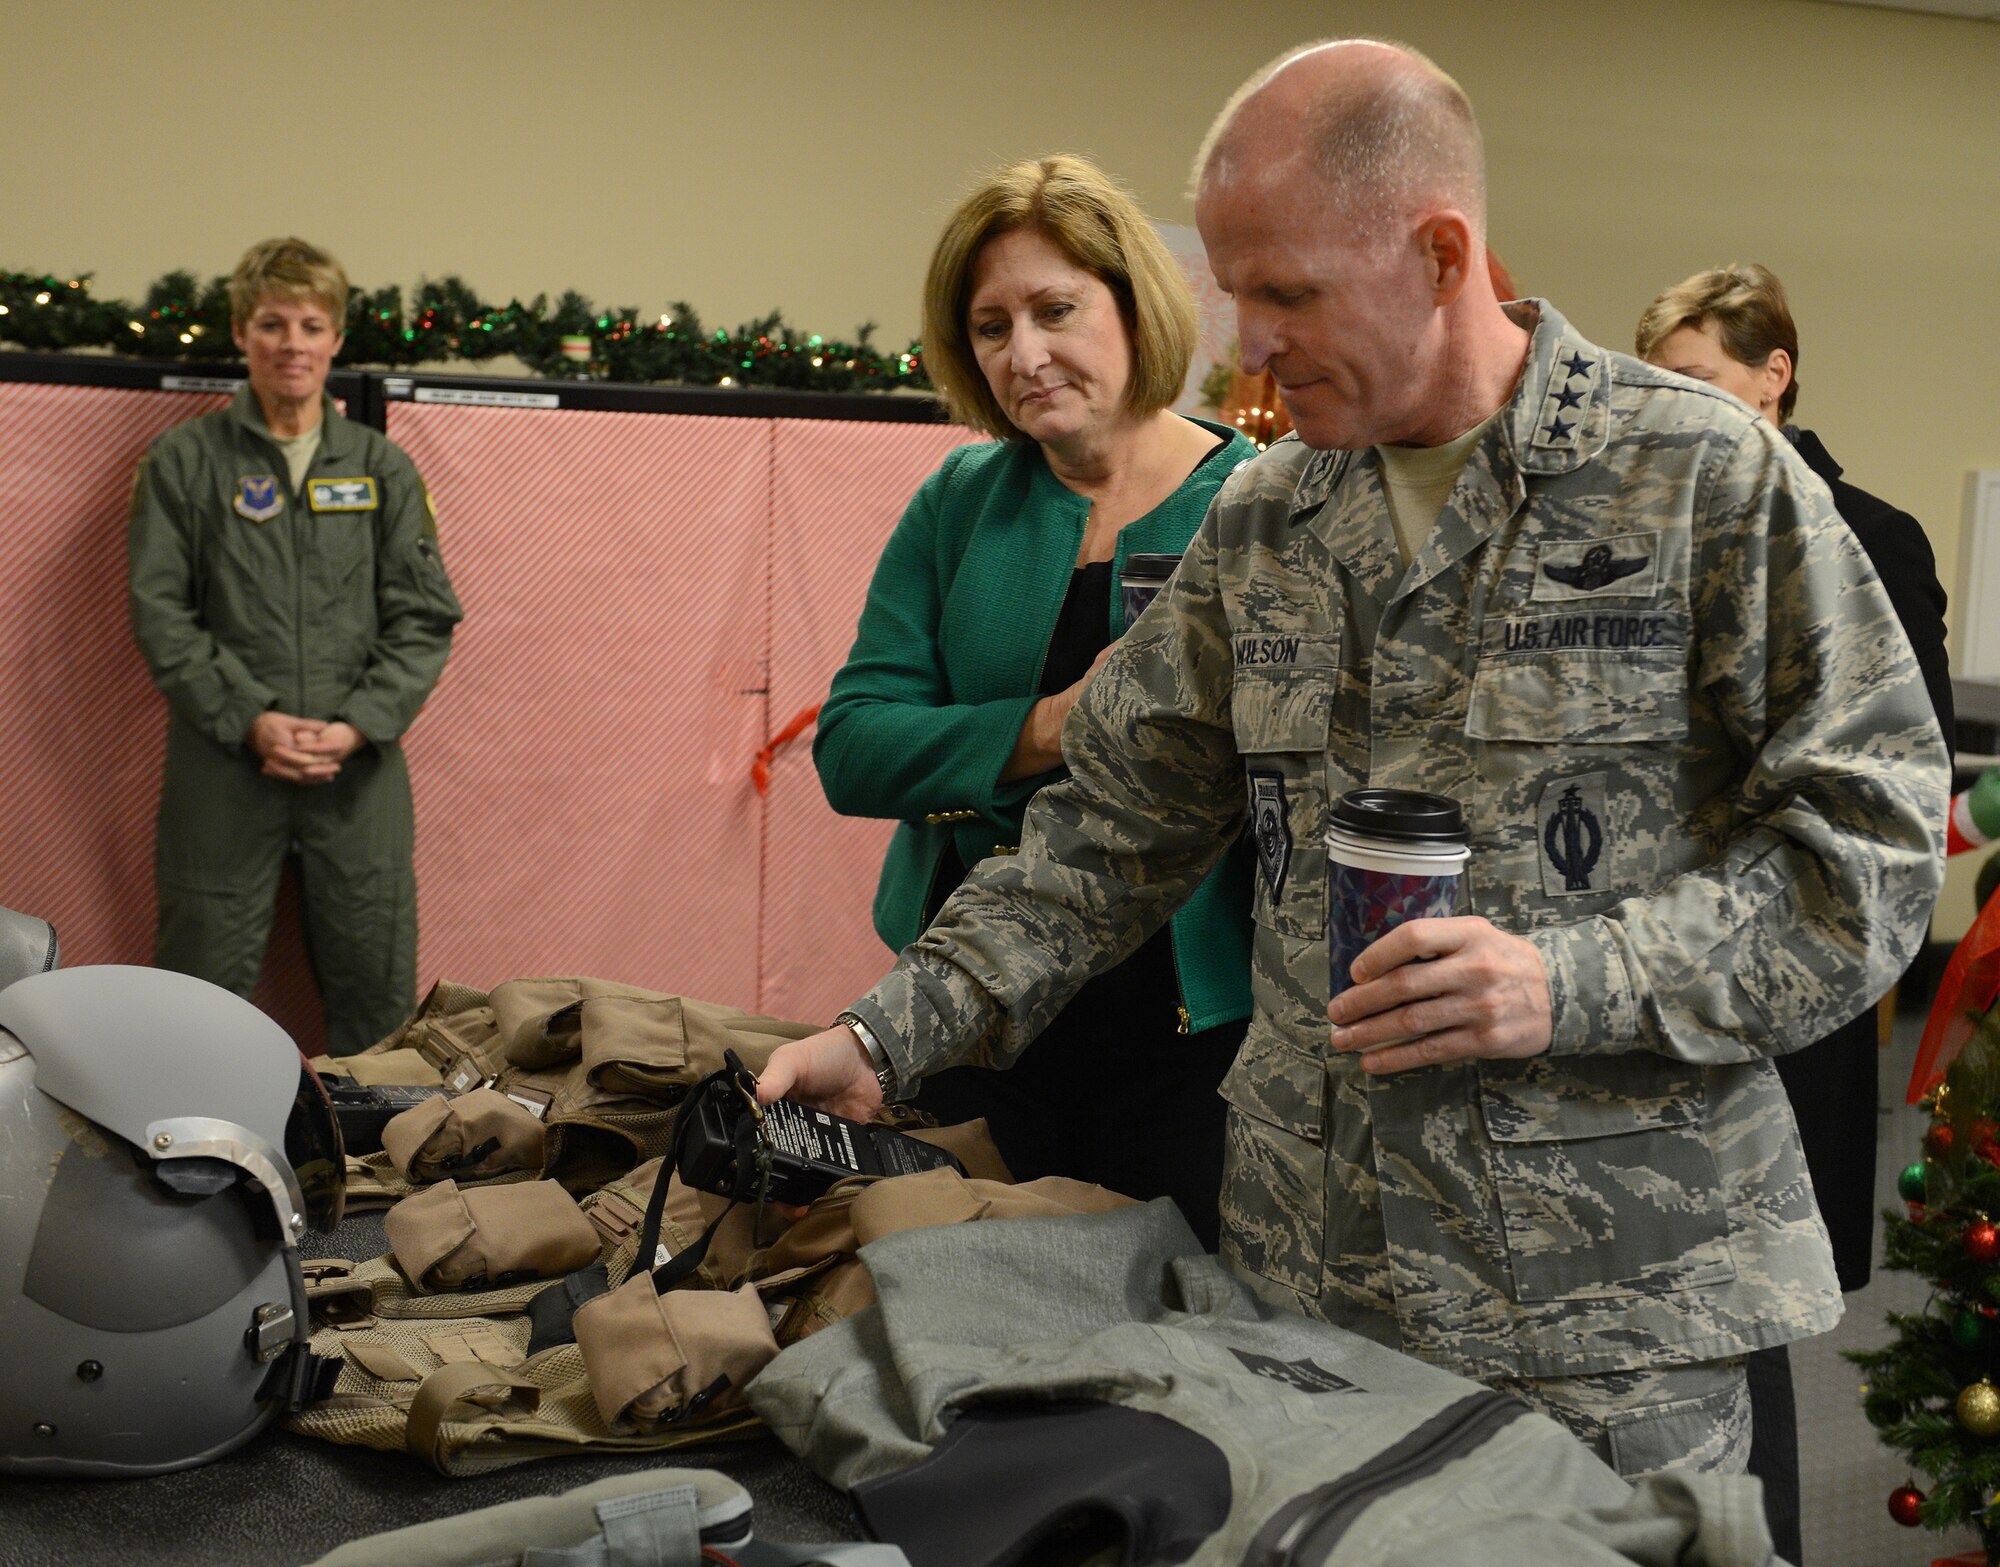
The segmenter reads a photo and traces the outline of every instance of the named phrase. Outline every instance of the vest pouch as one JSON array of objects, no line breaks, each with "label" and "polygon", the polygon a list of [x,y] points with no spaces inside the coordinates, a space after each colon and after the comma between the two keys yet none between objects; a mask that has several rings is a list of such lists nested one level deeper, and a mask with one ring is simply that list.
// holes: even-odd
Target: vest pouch
[{"label": "vest pouch", "polygon": [[600,1415],[612,1432],[647,1431],[678,1424],[741,1401],[742,1389],[778,1352],[765,1304],[751,1285],[733,1292],[679,1289],[657,1294],[649,1275],[640,1273],[609,1294],[582,1304],[572,1322]]},{"label": "vest pouch", "polygon": [[397,1169],[412,1182],[425,1183],[445,1178],[481,1178],[518,1170],[540,1171],[543,1162],[544,1136],[541,1121],[519,1103],[494,1089],[481,1088],[462,1095],[436,1098],[395,1115],[382,1129],[383,1146]]},{"label": "vest pouch", "polygon": [[345,1077],[362,1086],[435,1086],[442,1082],[441,1074],[418,1050],[404,1047],[393,1047],[386,1050],[351,1055],[338,1058],[315,1057],[313,1064],[323,1077],[329,1074]]},{"label": "vest pouch", "polygon": [[384,1216],[385,1231],[398,1264],[417,1290],[428,1292],[497,1288],[531,1279],[562,1277],[598,1258],[598,1235],[570,1195],[554,1182],[542,1181],[462,1191],[453,1180],[446,1180],[399,1203]]},{"label": "vest pouch", "polygon": [[533,1071],[575,1060],[581,1050],[577,1011],[585,981],[574,977],[513,979],[496,986],[491,996],[499,1048],[515,1066]]}]

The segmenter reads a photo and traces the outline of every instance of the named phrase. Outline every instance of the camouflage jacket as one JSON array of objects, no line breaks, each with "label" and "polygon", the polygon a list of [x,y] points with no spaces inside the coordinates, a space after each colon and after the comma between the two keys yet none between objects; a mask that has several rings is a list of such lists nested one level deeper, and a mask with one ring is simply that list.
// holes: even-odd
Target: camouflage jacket
[{"label": "camouflage jacket", "polygon": [[[1472,1374],[1570,1375],[1715,1358],[1824,1330],[1840,1313],[1830,1256],[1773,1056],[1817,1040],[1889,988],[1922,936],[1939,882],[1948,764],[1907,639],[1857,543],[1780,434],[1728,396],[1587,343],[1549,306],[1524,304],[1533,344],[1516,393],[1476,447],[1429,540],[1405,569],[1373,456],[1278,443],[1226,483],[1174,580],[1085,691],[1063,737],[1072,777],[1036,798],[1016,857],[986,861],[882,984],[855,1005],[906,1077],[959,1060],[1006,1063],[1093,970],[1137,947],[1263,805],[1250,1034],[1223,1091],[1233,1107],[1223,1201],[1225,1258],[1269,1294]],[[1461,1063],[1371,1080],[1328,1047],[1325,819],[1342,791],[1368,784],[1432,789],[1463,801],[1473,829],[1469,906],[1540,948],[1554,1006],[1552,1050],[1532,1060]]]}]

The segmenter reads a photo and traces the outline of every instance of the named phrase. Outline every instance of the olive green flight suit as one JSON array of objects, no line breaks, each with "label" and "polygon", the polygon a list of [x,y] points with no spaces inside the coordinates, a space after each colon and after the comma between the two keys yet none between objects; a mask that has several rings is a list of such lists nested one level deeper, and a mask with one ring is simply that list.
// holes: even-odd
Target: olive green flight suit
[{"label": "olive green flight suit", "polygon": [[[135,637],[171,713],[155,855],[160,914],[155,962],[249,996],[261,970],[284,858],[297,854],[305,940],[325,1006],[329,1052],[361,1050],[396,1027],[414,1004],[416,931],[412,798],[400,739],[437,681],[462,611],[441,563],[433,508],[412,463],[387,437],[343,418],[326,398],[320,446],[298,492],[247,385],[229,408],[185,423],[155,441],[140,468],[129,528],[130,601]],[[265,776],[246,734],[264,710],[353,725],[367,740],[330,783],[300,786]]]}]

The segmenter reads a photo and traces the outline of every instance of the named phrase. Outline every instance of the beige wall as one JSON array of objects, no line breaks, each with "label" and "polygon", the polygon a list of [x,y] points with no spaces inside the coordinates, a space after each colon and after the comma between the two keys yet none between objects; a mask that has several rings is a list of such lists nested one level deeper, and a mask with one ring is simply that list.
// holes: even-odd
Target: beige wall
[{"label": "beige wall", "polygon": [[968,175],[996,161],[1064,147],[1089,153],[1131,181],[1156,217],[1186,223],[1185,166],[1210,113],[1240,77],[1280,48],[1316,32],[1392,32],[1432,53],[1469,88],[1490,138],[1493,242],[1527,289],[1551,297],[1593,338],[1627,348],[1636,313],[1662,284],[1729,258],[1764,260],[1787,281],[1803,331],[1801,419],[1821,431],[1854,480],[1918,514],[1953,585],[1965,469],[2000,464],[2000,25],[1793,0],[1621,0],[1614,4],[1424,0],[1235,8],[1204,0],[785,0],[729,5],[630,0],[478,4],[78,0],[62,7],[17,6],[0,41],[0,266],[96,271],[102,291],[131,294],[172,266],[223,272],[250,238],[292,229],[326,242],[370,285],[456,271],[489,297],[578,287],[601,302],[656,309],[684,297],[717,326],[780,307],[797,326],[838,335],[873,317],[896,345],[915,331],[917,282],[934,226]]}]

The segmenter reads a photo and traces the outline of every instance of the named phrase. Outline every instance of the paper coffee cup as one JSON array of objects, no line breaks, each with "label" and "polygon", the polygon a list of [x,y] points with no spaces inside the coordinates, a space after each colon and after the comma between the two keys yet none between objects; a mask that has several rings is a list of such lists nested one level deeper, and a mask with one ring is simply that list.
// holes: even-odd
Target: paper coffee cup
[{"label": "paper coffee cup", "polygon": [[1325,842],[1329,857],[1329,902],[1328,919],[1330,998],[1351,987],[1351,963],[1372,943],[1408,919],[1454,915],[1460,903],[1464,868],[1470,857],[1462,811],[1457,802],[1443,796],[1408,790],[1372,788],[1348,791],[1335,806]]}]

